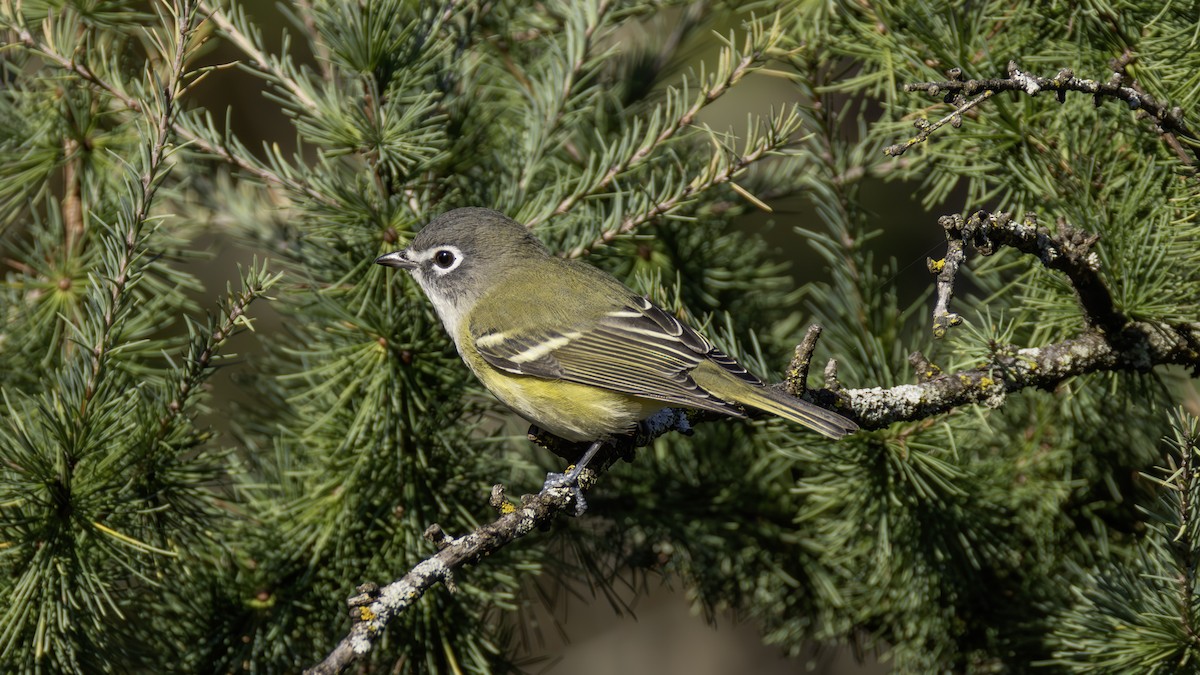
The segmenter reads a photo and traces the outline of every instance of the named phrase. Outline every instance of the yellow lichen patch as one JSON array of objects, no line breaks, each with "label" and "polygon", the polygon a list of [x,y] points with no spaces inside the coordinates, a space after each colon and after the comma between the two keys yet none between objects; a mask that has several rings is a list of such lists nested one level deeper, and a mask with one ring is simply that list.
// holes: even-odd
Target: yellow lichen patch
[{"label": "yellow lichen patch", "polygon": [[363,606],[359,608],[359,620],[365,622],[371,621],[376,618],[376,614],[371,610],[369,606]]},{"label": "yellow lichen patch", "polygon": [[509,502],[503,502],[498,509],[498,510],[501,515],[507,515],[512,513],[516,511],[516,506]]}]

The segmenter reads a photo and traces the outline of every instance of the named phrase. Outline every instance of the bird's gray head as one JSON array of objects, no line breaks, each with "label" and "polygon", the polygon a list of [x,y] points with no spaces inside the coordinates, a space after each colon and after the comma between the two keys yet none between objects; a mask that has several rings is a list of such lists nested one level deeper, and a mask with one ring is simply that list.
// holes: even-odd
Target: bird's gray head
[{"label": "bird's gray head", "polygon": [[379,257],[376,263],[409,271],[430,299],[449,332],[455,336],[461,316],[489,289],[503,283],[506,276],[529,257],[550,255],[544,246],[524,226],[496,211],[483,208],[458,208],[435,218],[415,236],[407,248]]}]

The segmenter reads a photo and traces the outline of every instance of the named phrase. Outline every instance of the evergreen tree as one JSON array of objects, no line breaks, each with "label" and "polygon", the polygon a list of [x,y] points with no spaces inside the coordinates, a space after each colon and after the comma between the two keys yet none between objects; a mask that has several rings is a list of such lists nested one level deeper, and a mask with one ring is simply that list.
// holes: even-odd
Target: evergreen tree
[{"label": "evergreen tree", "polygon": [[[795,655],[811,640],[873,649],[903,672],[1188,672],[1200,660],[1197,393],[1200,346],[1196,10],[1190,2],[681,3],[634,0],[301,2],[288,6],[286,38],[277,46],[239,3],[106,1],[0,2],[0,270],[0,665],[12,672],[293,672],[321,661],[348,632],[376,625],[364,668],[400,672],[512,671],[524,614],[539,602],[531,579],[581,579],[605,593],[619,574],[680,579],[696,606],[755,620],[765,641]],[[528,493],[563,462],[539,446],[471,378],[416,284],[373,263],[438,214],[462,205],[489,205],[528,225],[554,250],[601,266],[696,326],[755,372],[855,417],[865,430],[836,444],[777,420],[695,420],[695,434],[663,433],[596,481],[585,519],[558,517],[562,500],[544,493],[523,502],[542,529],[521,540],[456,538],[497,519],[486,496],[494,482]],[[206,110],[195,94],[233,75],[210,55],[217,42],[238,53],[238,67],[262,79],[265,98],[231,118],[282,113],[295,150],[240,139],[222,109]],[[447,581],[382,620],[371,588],[347,619],[345,601],[363,581],[395,581],[439,551],[461,558],[426,579]],[[940,243],[922,294],[905,293],[896,282],[908,263],[881,250],[905,210]],[[771,77],[791,101],[730,130],[704,124],[714,104],[732,105],[747,80]],[[215,233],[262,257],[219,288],[206,288],[195,271],[213,264],[202,241]],[[243,364],[229,350],[269,296],[282,326],[261,333]],[[740,217],[800,200],[812,205],[812,219],[776,212],[773,244]],[[819,268],[799,286],[775,246],[804,249]],[[250,401],[211,393],[210,376],[228,363]],[[886,179],[921,199],[868,205],[863,194]]]}]

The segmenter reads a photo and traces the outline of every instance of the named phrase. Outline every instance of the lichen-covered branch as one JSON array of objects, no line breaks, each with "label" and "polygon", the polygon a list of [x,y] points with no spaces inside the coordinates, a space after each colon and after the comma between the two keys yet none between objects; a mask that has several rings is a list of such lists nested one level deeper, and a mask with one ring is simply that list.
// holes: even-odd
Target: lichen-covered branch
[{"label": "lichen-covered branch", "polygon": [[886,388],[851,389],[843,392],[854,412],[856,421],[865,429],[878,429],[897,422],[921,420],[971,404],[982,404],[993,408],[1001,406],[1008,394],[1027,389],[1052,389],[1074,376],[1104,372],[1144,372],[1163,365],[1182,365],[1200,373],[1200,323],[1177,325],[1134,323],[1124,329],[1122,347],[1114,347],[1104,335],[1097,331],[1042,347],[1006,349],[995,355],[991,362],[974,369],[942,374],[931,368],[920,368],[928,363],[919,353],[912,356],[913,364],[923,371],[920,383]]},{"label": "lichen-covered branch", "polygon": [[920,383],[885,389],[866,389],[844,392],[864,428],[879,428],[895,422],[918,420],[976,402],[997,408],[1008,394],[1028,388],[1052,389],[1072,376],[1100,372],[1141,372],[1162,365],[1183,365],[1200,372],[1200,323],[1132,322],[1117,306],[1099,271],[1099,257],[1091,250],[1099,236],[1061,223],[1056,234],[1039,225],[1035,214],[1028,214],[1019,222],[1007,214],[992,214],[980,211],[964,219],[959,213],[939,219],[947,238],[947,254],[943,259],[929,262],[929,270],[936,275],[936,302],[933,317],[933,336],[943,338],[948,328],[961,322],[961,317],[949,310],[957,271],[966,258],[966,243],[983,255],[992,255],[999,246],[1007,246],[1037,258],[1045,267],[1063,272],[1076,294],[1088,324],[1081,335],[1043,347],[1019,348],[1004,345],[995,349],[989,362],[975,369],[945,374],[918,352],[910,356]]},{"label": "lichen-covered branch", "polygon": [[903,143],[889,146],[884,149],[884,154],[893,157],[898,157],[914,146],[925,141],[934,133],[948,123],[957,128],[961,126],[964,113],[977,106],[992,96],[996,92],[989,90],[968,101],[953,100],[957,105],[956,109],[939,120],[931,123],[923,117],[918,119],[913,123],[919,132]]},{"label": "lichen-covered branch", "polygon": [[803,340],[795,347],[793,359],[785,371],[785,380],[783,384],[784,391],[793,396],[800,396],[807,390],[807,378],[811,363],[812,356],[822,331],[821,326],[814,324],[809,327]]},{"label": "lichen-covered branch", "polygon": [[493,522],[480,527],[470,534],[456,538],[448,537],[437,526],[430,526],[425,535],[441,548],[437,553],[414,566],[404,577],[380,589],[368,584],[359,588],[361,594],[350,601],[353,624],[349,633],[322,662],[305,671],[311,675],[338,673],[371,650],[390,621],[418,601],[425,592],[441,581],[451,587],[453,572],[466,564],[476,562],[513,541],[550,522],[562,511],[567,510],[571,497],[569,488],[542,489],[537,495],[524,495],[520,506],[513,508]]}]

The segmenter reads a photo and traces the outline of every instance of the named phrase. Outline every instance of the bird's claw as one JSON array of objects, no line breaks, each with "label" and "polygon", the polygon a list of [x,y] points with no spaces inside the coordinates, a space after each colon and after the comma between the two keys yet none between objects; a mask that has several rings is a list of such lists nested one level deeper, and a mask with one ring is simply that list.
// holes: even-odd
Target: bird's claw
[{"label": "bird's claw", "polygon": [[581,517],[587,511],[587,504],[575,470],[567,474],[555,472],[548,473],[542,490],[550,489],[569,488],[574,505],[573,517]]}]

